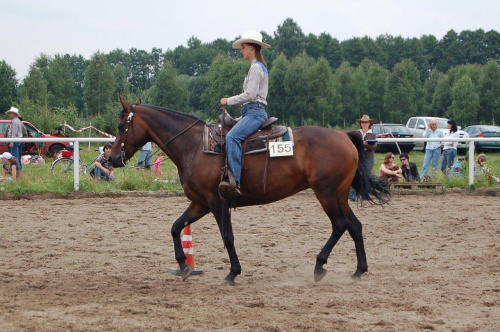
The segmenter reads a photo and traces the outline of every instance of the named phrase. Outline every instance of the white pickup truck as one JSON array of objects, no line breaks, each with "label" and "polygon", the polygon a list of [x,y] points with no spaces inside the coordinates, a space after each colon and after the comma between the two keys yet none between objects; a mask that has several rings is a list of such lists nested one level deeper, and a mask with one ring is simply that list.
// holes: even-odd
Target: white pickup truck
[{"label": "white pickup truck", "polygon": [[[416,138],[422,138],[423,133],[428,127],[430,120],[436,120],[438,124],[438,130],[443,131],[445,137],[449,135],[449,131],[447,127],[447,123],[448,119],[444,118],[434,117],[422,117],[412,117],[407,121],[406,126],[414,136]],[[463,153],[467,150],[468,146],[467,142],[459,142],[457,147],[458,151]],[[415,142],[414,150],[425,150],[425,142]],[[467,138],[470,136],[465,132],[459,128],[458,133],[460,138]]]}]

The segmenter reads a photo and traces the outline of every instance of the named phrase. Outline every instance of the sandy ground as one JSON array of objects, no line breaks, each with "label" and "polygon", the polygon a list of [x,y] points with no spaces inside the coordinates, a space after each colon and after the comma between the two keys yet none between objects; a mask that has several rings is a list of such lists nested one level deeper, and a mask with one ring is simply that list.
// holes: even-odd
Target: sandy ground
[{"label": "sandy ground", "polygon": [[389,206],[352,207],[363,224],[369,271],[359,282],[349,279],[356,266],[354,246],[347,232],[334,249],[326,266],[329,271],[325,278],[316,285],[313,280],[314,259],[326,241],[332,227],[312,193],[302,193],[283,201],[269,205],[238,209],[233,214],[236,245],[243,269],[235,287],[220,285],[229,270],[229,261],[213,217],[206,217],[192,225],[196,265],[206,271],[204,275],[191,277],[185,282],[166,272],[169,267],[176,267],[170,233],[171,224],[189,204],[185,197],[142,197],[16,200],[1,201],[0,238],[0,331],[367,331],[500,331],[500,197],[469,197],[463,194],[395,196]]}]

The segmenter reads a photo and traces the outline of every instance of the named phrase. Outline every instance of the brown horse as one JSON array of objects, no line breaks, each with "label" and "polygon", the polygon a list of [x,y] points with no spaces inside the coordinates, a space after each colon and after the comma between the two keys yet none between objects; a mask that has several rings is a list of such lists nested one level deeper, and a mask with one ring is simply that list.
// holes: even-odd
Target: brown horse
[{"label": "brown horse", "polygon": [[[352,277],[359,277],[368,269],[362,233],[362,224],[355,216],[348,203],[348,196],[351,185],[355,188],[358,198],[375,203],[384,203],[390,198],[385,184],[377,180],[364,170],[362,137],[358,132],[345,133],[321,127],[307,126],[293,129],[294,145],[294,156],[269,158],[267,183],[264,191],[263,180],[265,167],[266,153],[251,154],[246,156],[242,173],[241,191],[242,195],[235,204],[239,206],[247,206],[275,202],[309,188],[313,190],[322,207],[330,219],[333,230],[329,239],[317,257],[314,272],[316,282],[322,279],[327,272],[322,266],[327,263],[328,256],[346,229],[354,241],[357,258],[357,268]],[[215,217],[230,258],[230,272],[224,280],[233,286],[235,277],[241,273],[241,267],[236,253],[228,203],[219,196],[218,189],[223,163],[222,156],[204,153],[202,149],[202,135],[205,122],[190,115],[161,107],[139,104],[128,104],[125,100],[120,100],[123,106],[115,142],[111,154],[111,160],[114,167],[121,167],[148,141],[154,142],[162,149],[178,168],[179,178],[186,196],[191,202],[187,209],[174,223],[171,230],[174,244],[175,257],[180,267],[181,275],[184,281],[191,273],[191,267],[186,264],[180,236],[183,228],[211,212]]]}]

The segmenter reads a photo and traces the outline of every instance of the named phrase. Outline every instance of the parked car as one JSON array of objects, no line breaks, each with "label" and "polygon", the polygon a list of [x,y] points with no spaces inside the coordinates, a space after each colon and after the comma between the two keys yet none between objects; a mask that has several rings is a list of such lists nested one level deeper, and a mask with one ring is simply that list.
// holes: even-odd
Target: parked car
[{"label": "parked car", "polygon": [[388,152],[399,153],[399,148],[403,152],[408,153],[413,150],[415,146],[415,142],[401,142],[396,144],[395,142],[384,142],[384,138],[413,138],[414,136],[404,125],[400,124],[374,124],[371,128],[373,133],[377,135],[376,136],[378,141],[377,143],[376,152]]},{"label": "parked car", "polygon": [[[445,137],[449,135],[449,130],[447,124],[448,119],[444,118],[434,117],[411,117],[407,122],[406,126],[415,137],[416,138],[422,138],[423,133],[428,127],[430,120],[436,120],[438,124],[438,130],[442,131]],[[468,147],[468,142],[458,142],[457,147],[458,151],[462,153],[466,151]],[[414,150],[425,150],[426,142],[416,142]],[[458,133],[460,138],[468,138],[469,136],[467,132],[458,127]]]},{"label": "parked car", "polygon": [[[53,156],[70,145],[70,143],[61,138],[61,142],[49,142],[45,143],[33,142],[22,143],[22,150],[21,154],[25,155],[28,154],[39,154],[47,156]],[[26,121],[22,121],[28,133],[28,137],[37,138],[58,138],[55,136],[45,134],[39,130],[32,124]],[[0,120],[0,138],[4,138],[4,134],[11,120]],[[7,142],[0,142],[0,153],[8,151]]]},{"label": "parked car", "polygon": [[500,151],[500,128],[499,126],[485,125],[472,125],[474,126],[469,126],[464,129],[469,135],[469,137],[473,138],[484,137],[498,137],[499,141],[495,142],[474,142],[475,146],[475,150],[479,152],[487,150],[493,150]]}]

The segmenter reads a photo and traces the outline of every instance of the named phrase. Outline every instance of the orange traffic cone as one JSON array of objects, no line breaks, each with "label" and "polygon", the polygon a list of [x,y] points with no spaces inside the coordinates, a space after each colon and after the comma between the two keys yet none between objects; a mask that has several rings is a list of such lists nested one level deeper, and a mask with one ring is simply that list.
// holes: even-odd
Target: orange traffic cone
[{"label": "orange traffic cone", "polygon": [[[199,269],[195,269],[194,252],[193,242],[192,239],[191,226],[187,225],[183,230],[182,240],[181,241],[183,250],[186,257],[186,264],[192,267],[193,271],[192,271],[191,275],[197,275],[202,274],[205,272]],[[169,268],[168,271],[175,275],[180,275],[180,268],[178,264],[177,268]]]}]

